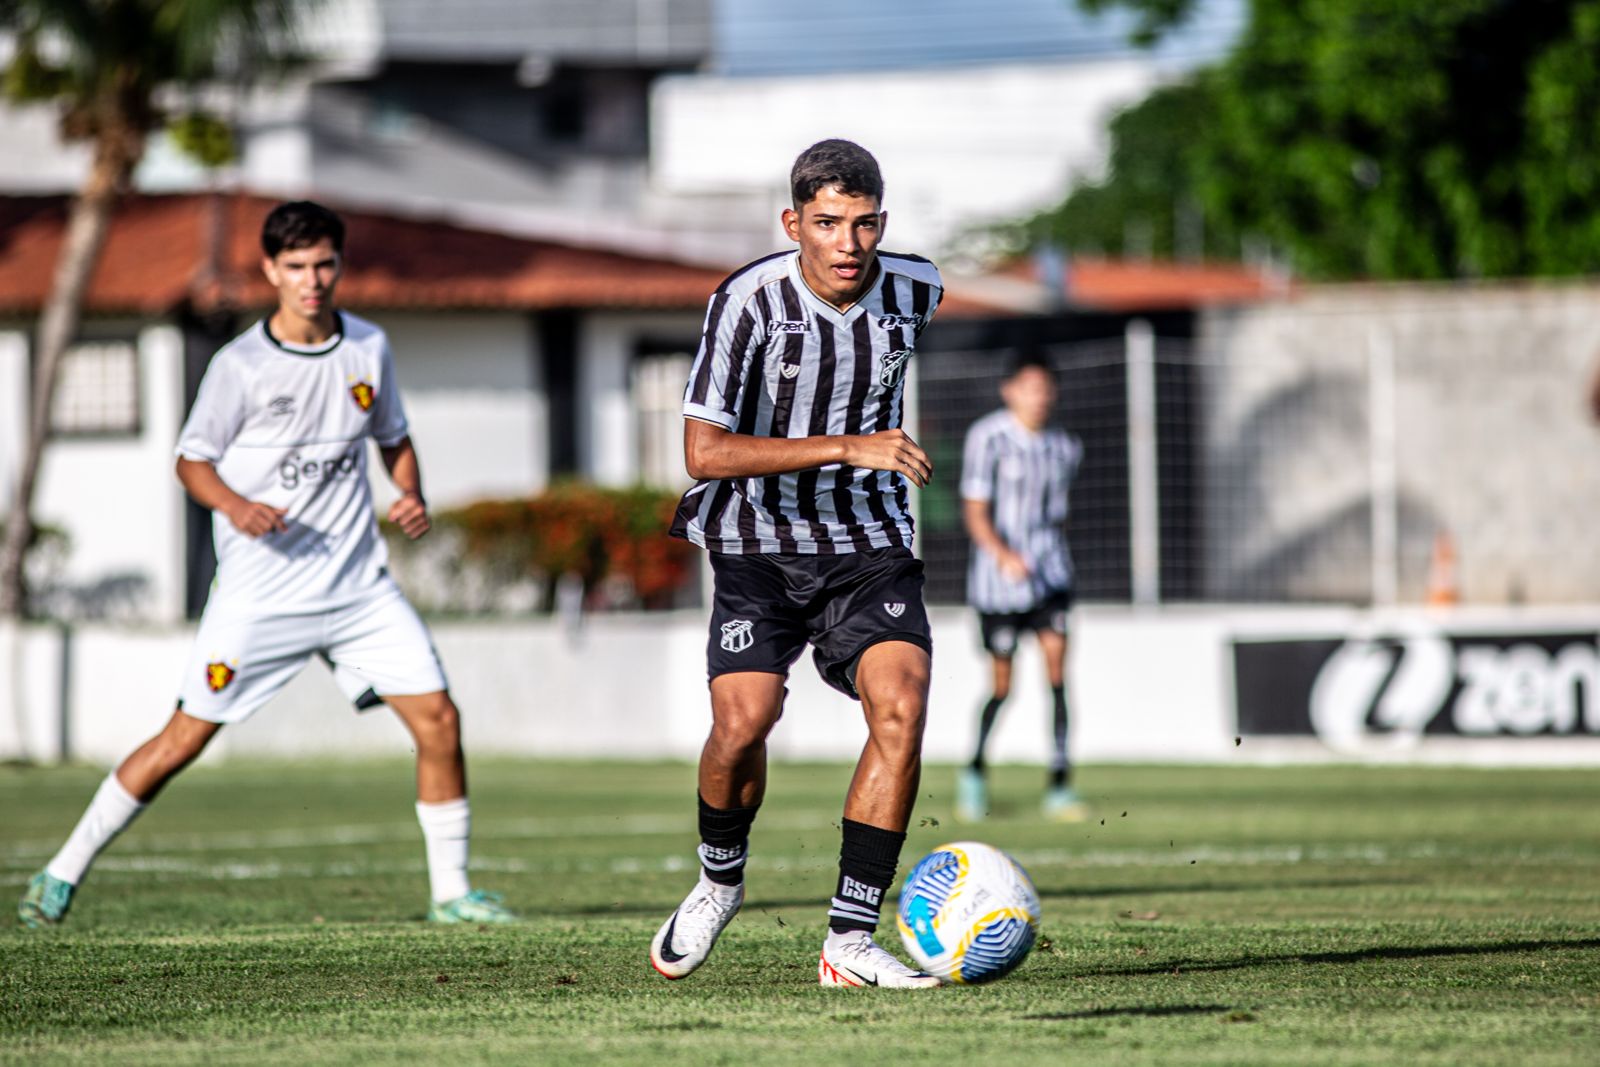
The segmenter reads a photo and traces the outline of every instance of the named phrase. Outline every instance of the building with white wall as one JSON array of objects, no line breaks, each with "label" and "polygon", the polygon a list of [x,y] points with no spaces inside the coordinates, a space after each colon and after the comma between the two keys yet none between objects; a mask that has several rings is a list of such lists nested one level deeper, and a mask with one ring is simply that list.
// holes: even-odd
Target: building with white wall
[{"label": "building with white wall", "polygon": [[[616,486],[639,481],[644,437],[658,450],[660,412],[640,405],[634,380],[679,377],[698,339],[704,304],[723,272],[664,260],[473,231],[438,221],[348,210],[348,274],[340,290],[341,305],[376,319],[389,333],[431,504],[443,508],[487,497],[535,494],[554,477],[573,476]],[[67,534],[70,549],[54,581],[50,607],[64,614],[173,620],[198,606],[209,578],[209,519],[186,501],[173,476],[172,445],[213,352],[269,306],[272,294],[259,274],[258,228],[272,201],[259,198],[179,195],[129,198],[120,207],[88,295],[82,340],[66,357],[39,486],[35,517]],[[65,220],[65,197],[0,199],[0,490],[14,486],[26,428],[32,331],[50,279]],[[379,466],[379,501],[390,497]]]}]

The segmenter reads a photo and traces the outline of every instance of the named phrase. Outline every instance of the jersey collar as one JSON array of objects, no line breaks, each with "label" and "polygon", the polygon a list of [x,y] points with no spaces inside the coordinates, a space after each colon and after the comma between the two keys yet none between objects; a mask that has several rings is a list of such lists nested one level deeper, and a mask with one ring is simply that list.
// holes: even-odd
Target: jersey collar
[{"label": "jersey collar", "polygon": [[273,346],[285,354],[302,357],[319,357],[331,353],[342,343],[345,333],[341,312],[334,311],[335,328],[334,333],[322,347],[312,348],[292,346],[278,339],[270,329],[270,315],[261,320],[261,332]]},{"label": "jersey collar", "polygon": [[805,280],[800,267],[800,254],[797,249],[790,256],[788,267],[789,278],[803,301],[816,313],[839,325],[849,324],[866,311],[866,306],[880,293],[886,271],[880,258],[873,261],[876,272],[871,283],[858,301],[842,312],[816,294]]}]

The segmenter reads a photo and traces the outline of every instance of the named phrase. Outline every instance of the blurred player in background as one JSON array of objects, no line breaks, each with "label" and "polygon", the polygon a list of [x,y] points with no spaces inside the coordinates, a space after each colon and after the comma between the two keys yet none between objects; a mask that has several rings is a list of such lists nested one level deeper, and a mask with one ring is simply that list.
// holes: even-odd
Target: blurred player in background
[{"label": "blurred player in background", "polygon": [[933,987],[939,980],[903,965],[872,939],[889,894],[919,782],[932,639],[923,602],[923,565],[913,554],[907,483],[924,487],[932,474],[928,455],[901,429],[906,365],[943,294],[939,272],[927,260],[880,251],[883,183],[875,158],[855,143],[830,139],[803,151],[791,170],[792,208],[782,212],[786,234],[800,247],[753,262],[730,276],[710,299],[704,334],[684,398],[687,471],[699,481],[683,498],[672,533],[707,549],[716,580],[707,655],[713,722],[698,768],[701,877],[652,942],[651,962],[666,978],[683,978],[699,966],[742,904],[749,834],[766,785],[766,738],[783,711],[787,673],[808,642],[826,684],[861,702],[869,736],[845,801],[839,875],[817,973],[823,986]]},{"label": "blurred player in background", "polygon": [[973,543],[968,576],[968,602],[978,611],[983,644],[991,658],[993,689],[981,711],[975,755],[958,780],[958,818],[979,822],[989,811],[984,749],[1000,709],[1011,691],[1013,656],[1023,633],[1034,633],[1043,655],[1053,699],[1053,749],[1043,809],[1046,816],[1065,821],[1084,820],[1088,813],[1071,786],[1066,685],[1067,619],[1073,596],[1073,567],[1065,536],[1069,491],[1081,462],[1082,446],[1076,437],[1048,426],[1058,393],[1049,361],[1038,352],[1023,352],[1009,368],[1000,388],[1004,407],[974,422],[966,437],[960,486],[964,522]]},{"label": "blurred player in background", "polygon": [[469,814],[458,717],[429,633],[388,573],[367,476],[368,437],[376,441],[390,477],[401,493],[387,517],[413,540],[431,527],[387,340],[379,327],[334,308],[334,292],[342,272],[343,222],[317,203],[282,204],[267,216],[262,232],[263,270],[278,294],[277,310],[220,350],[210,363],[177,446],[177,476],[191,497],[212,511],[218,567],[170,722],[107,777],[62,848],[30,883],[18,911],[23,924],[34,927],[60,923],[92,861],[206,745],[224,724],[242,722],[292,680],[315,654],[331,664],[342,687],[363,707],[385,701],[403,721],[416,743],[418,804],[431,887],[431,921],[501,923],[515,919],[495,895],[472,890],[467,877]]}]

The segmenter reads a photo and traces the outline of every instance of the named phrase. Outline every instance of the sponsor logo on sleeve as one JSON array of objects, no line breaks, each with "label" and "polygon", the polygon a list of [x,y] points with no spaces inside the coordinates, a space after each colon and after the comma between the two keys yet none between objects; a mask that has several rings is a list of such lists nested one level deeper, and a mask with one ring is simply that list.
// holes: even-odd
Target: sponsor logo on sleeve
[{"label": "sponsor logo on sleeve", "polygon": [[231,663],[225,662],[219,659],[208,663],[205,668],[205,682],[212,693],[221,693],[236,677],[237,660]]}]

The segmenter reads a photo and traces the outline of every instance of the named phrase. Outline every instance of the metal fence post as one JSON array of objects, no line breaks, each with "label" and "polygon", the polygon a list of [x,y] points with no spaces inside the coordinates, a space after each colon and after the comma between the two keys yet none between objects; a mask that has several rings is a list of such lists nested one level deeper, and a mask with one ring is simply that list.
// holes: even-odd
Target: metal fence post
[{"label": "metal fence post", "polygon": [[1396,431],[1395,358],[1392,335],[1384,326],[1373,324],[1368,333],[1368,373],[1371,554],[1371,597],[1373,605],[1392,605],[1398,601],[1398,479],[1396,457]]},{"label": "metal fence post", "polygon": [[1130,531],[1130,557],[1132,600],[1135,605],[1155,605],[1160,601],[1160,545],[1156,415],[1155,346],[1153,328],[1147,320],[1133,319],[1125,327],[1125,349]]}]

